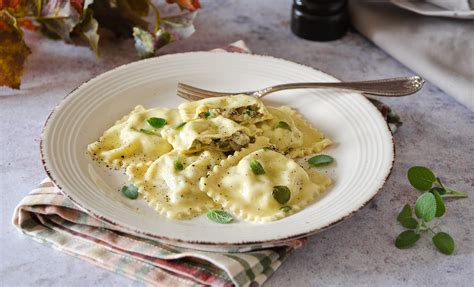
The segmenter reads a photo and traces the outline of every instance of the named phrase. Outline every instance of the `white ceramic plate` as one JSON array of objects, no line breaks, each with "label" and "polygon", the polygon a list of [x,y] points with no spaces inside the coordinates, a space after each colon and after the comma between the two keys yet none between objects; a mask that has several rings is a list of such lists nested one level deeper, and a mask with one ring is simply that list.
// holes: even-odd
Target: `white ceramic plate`
[{"label": "white ceramic plate", "polygon": [[326,170],[335,183],[321,199],[301,211],[281,220],[264,224],[237,223],[222,225],[209,221],[203,216],[190,220],[168,220],[158,215],[141,200],[128,200],[119,193],[120,187],[127,182],[126,176],[99,166],[86,155],[86,146],[97,139],[104,131],[136,105],[174,107],[183,101],[174,94],[178,81],[201,87],[223,91],[239,91],[265,87],[269,85],[292,82],[337,81],[334,77],[317,70],[295,63],[270,57],[231,53],[196,52],[162,56],[125,65],[103,74],[87,82],[69,94],[52,112],[43,131],[41,148],[46,170],[60,189],[81,207],[106,220],[123,226],[135,232],[181,244],[201,244],[195,248],[216,249],[223,244],[243,246],[306,236],[338,223],[365,205],[381,188],[390,172],[394,158],[394,148],[391,134],[383,118],[376,108],[361,94],[318,90],[298,90],[282,92],[265,97],[264,102],[269,105],[288,105],[296,109],[336,143],[326,152],[336,158],[336,163]]}]

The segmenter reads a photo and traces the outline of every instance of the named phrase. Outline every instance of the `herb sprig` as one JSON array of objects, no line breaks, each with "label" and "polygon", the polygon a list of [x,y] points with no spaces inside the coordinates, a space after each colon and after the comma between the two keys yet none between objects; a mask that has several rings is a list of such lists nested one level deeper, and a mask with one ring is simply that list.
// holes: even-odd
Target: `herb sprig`
[{"label": "herb sprig", "polygon": [[428,168],[421,166],[414,166],[409,169],[407,174],[409,182],[415,188],[421,191],[428,191],[432,192],[437,191],[441,197],[446,198],[452,197],[463,198],[467,197],[467,194],[444,186],[439,177],[438,177]]},{"label": "herb sprig", "polygon": [[420,238],[423,232],[429,232],[433,235],[432,242],[439,252],[450,256],[455,251],[455,244],[454,240],[448,233],[440,231],[436,232],[434,227],[427,224],[437,217],[440,218],[445,214],[446,208],[443,198],[462,198],[467,197],[466,193],[447,188],[443,185],[440,179],[428,168],[420,166],[414,166],[409,169],[407,174],[409,182],[414,188],[423,192],[416,200],[414,210],[414,217],[412,207],[407,203],[397,217],[397,221],[404,227],[408,229],[399,234],[395,241],[395,246],[400,249],[408,248],[414,245]]}]

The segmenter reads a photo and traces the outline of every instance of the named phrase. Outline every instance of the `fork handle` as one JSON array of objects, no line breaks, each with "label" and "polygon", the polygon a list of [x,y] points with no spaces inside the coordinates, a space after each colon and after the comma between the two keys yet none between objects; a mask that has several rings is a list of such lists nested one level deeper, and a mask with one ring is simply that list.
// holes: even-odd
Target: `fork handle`
[{"label": "fork handle", "polygon": [[396,97],[405,96],[416,93],[418,91],[423,87],[424,81],[421,77],[417,76],[407,77],[376,80],[369,81],[347,82],[342,82],[320,83],[314,82],[282,84],[267,88],[253,93],[256,96],[261,97],[277,91],[293,89],[312,88],[333,88],[354,91],[374,95],[392,97]]}]

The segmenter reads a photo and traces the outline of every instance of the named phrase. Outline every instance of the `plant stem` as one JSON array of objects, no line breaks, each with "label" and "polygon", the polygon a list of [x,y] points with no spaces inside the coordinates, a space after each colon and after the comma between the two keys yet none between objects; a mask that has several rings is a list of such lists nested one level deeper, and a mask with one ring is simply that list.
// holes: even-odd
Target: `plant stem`
[{"label": "plant stem", "polygon": [[436,180],[438,185],[446,191],[446,194],[442,195],[441,196],[441,197],[446,198],[467,198],[468,196],[468,194],[464,192],[459,191],[449,188],[445,187],[442,183],[440,179],[437,176]]},{"label": "plant stem", "polygon": [[447,193],[443,195],[440,196],[443,198],[467,198],[468,196],[468,194],[464,192],[455,191],[450,189],[446,189]]},{"label": "plant stem", "polygon": [[426,225],[426,222],[422,220],[420,226],[421,224],[420,229],[420,230],[425,231],[427,230],[433,233],[434,234],[435,234],[437,233],[433,231],[433,229]]}]

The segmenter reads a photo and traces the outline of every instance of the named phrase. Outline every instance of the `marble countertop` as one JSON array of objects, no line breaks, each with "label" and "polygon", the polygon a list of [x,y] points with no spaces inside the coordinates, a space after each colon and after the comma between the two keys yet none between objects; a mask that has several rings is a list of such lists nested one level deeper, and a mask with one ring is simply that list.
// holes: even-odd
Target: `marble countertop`
[{"label": "marble countertop", "polygon": [[[328,230],[311,237],[305,247],[296,251],[268,281],[267,286],[365,286],[369,285],[412,286],[471,286],[474,279],[474,210],[473,206],[474,166],[474,112],[461,105],[430,82],[423,91],[413,97],[383,100],[398,111],[404,123],[396,135],[396,159],[392,174],[380,195],[350,219]],[[0,286],[140,286],[140,284],[57,251],[23,236],[10,223],[14,208],[21,199],[46,176],[39,160],[39,138],[43,123],[52,108],[71,90],[83,82],[109,69],[138,59],[131,40],[120,41],[104,39],[101,43],[102,57],[98,60],[87,47],[70,45],[61,42],[43,39],[39,34],[27,33],[27,41],[32,51],[27,63],[21,91],[0,88],[0,182],[1,186],[0,251]],[[373,79],[414,74],[354,31],[337,41],[324,43],[306,41],[295,37],[289,30],[290,1],[226,1],[202,1],[203,8],[197,19],[197,32],[190,38],[165,48],[161,53],[169,53],[212,49],[243,38],[255,53],[279,57],[313,66],[344,80]],[[447,212],[441,226],[456,239],[457,248],[453,256],[440,255],[433,247],[428,236],[422,238],[415,247],[409,250],[397,250],[392,241],[402,229],[394,220],[405,203],[414,201],[417,194],[411,190],[406,179],[406,170],[413,165],[427,165],[442,176],[446,183],[469,193],[471,198],[447,202]]]}]

